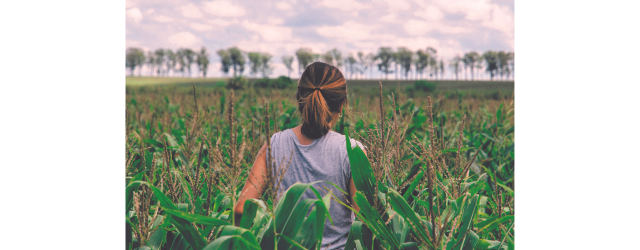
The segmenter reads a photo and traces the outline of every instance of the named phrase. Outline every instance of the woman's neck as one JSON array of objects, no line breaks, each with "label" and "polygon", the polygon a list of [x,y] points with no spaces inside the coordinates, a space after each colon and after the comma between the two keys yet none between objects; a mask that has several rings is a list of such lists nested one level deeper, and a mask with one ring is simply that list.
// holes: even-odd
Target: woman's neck
[{"label": "woman's neck", "polygon": [[307,137],[301,133],[301,129],[302,125],[300,125],[291,129],[293,130],[293,131],[298,139],[299,143],[302,145],[307,145],[311,144],[314,140]]}]

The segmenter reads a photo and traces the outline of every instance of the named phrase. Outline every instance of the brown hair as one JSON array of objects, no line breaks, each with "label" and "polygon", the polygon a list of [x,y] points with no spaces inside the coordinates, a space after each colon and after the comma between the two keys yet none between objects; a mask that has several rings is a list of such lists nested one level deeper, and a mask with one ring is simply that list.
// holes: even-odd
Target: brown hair
[{"label": "brown hair", "polygon": [[301,112],[303,122],[301,131],[303,135],[311,139],[317,139],[327,134],[331,127],[332,117],[332,113],[336,113],[341,112],[340,108],[347,99],[347,90],[346,81],[339,69],[331,65],[321,62],[315,62],[306,67],[299,81],[296,96],[299,106],[299,111]]}]

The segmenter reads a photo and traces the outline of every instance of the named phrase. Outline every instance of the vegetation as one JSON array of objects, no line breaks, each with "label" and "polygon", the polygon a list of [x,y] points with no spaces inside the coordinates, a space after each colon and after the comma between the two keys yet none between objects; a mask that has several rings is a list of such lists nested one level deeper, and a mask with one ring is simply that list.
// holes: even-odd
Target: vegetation
[{"label": "vegetation", "polygon": [[[299,125],[300,117],[293,95],[295,87],[227,89],[224,84],[211,87],[165,85],[145,86],[126,86],[126,207],[127,249],[319,249],[324,221],[330,218],[328,211],[333,196],[342,194],[322,193],[309,184],[298,184],[291,187],[280,197],[276,197],[274,190],[267,190],[262,199],[247,201],[242,218],[234,218],[232,210],[259,149],[273,133]],[[336,124],[334,130],[359,140],[367,147],[367,156],[358,148],[347,147],[357,194],[354,202],[361,208],[349,234],[347,249],[514,249],[514,153],[513,92],[481,92],[437,89],[433,92],[396,92],[397,88],[366,89],[350,85],[348,110]],[[316,199],[299,200],[305,189],[316,193]],[[267,179],[278,187],[278,175]]]}]

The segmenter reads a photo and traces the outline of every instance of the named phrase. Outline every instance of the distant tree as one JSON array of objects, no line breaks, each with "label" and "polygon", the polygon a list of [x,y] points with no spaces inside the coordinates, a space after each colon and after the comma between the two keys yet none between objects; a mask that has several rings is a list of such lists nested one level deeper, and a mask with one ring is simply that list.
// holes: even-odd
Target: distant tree
[{"label": "distant tree", "polygon": [[392,62],[393,58],[393,50],[389,47],[380,47],[378,52],[376,56],[375,55],[375,60],[379,60],[379,63],[377,64],[379,71],[383,72],[385,75],[385,79],[388,79],[388,74],[392,72],[394,72],[389,70],[391,62]]},{"label": "distant tree", "polygon": [[436,61],[437,55],[437,51],[435,48],[431,47],[427,47],[426,50],[426,54],[428,55],[428,59],[427,60],[429,76],[432,77],[433,77],[434,74],[437,74],[437,63],[435,63]]},{"label": "distant tree", "polygon": [[320,54],[314,54],[316,53],[312,54],[312,58],[314,58],[310,61],[312,62],[315,62],[320,60]]},{"label": "distant tree", "polygon": [[417,57],[415,61],[415,68],[417,73],[419,73],[420,77],[421,79],[422,77],[422,75],[425,69],[428,65],[429,61],[429,54],[426,52],[422,50],[418,50],[416,53]]},{"label": "distant tree", "polygon": [[509,64],[510,59],[509,58],[509,54],[504,52],[505,51],[501,51],[497,53],[498,63],[499,74],[501,79],[501,81],[506,74],[507,76],[507,78],[510,73]]},{"label": "distant tree", "polygon": [[353,78],[353,74],[358,71],[357,66],[357,61],[353,54],[349,53],[347,58],[345,60],[346,70],[347,68],[350,76],[350,78]]},{"label": "distant tree", "polygon": [[338,68],[339,69],[343,64],[342,65],[343,60],[342,57],[342,53],[336,48],[335,48],[330,51],[330,52],[332,55],[335,62],[334,66]]},{"label": "distant tree", "polygon": [[136,64],[136,58],[137,48],[128,48],[126,52],[126,68],[128,68],[130,73],[130,77],[134,75],[134,71],[137,65]]},{"label": "distant tree", "polygon": [[261,59],[261,53],[257,52],[249,52],[248,55],[249,62],[250,74],[254,76],[260,72],[262,60]]},{"label": "distant tree", "polygon": [[514,56],[514,52],[508,52],[508,59],[509,59],[508,63],[510,67],[507,76],[508,79],[509,75],[513,75],[514,73],[514,63],[515,59]]},{"label": "distant tree", "polygon": [[246,61],[244,54],[240,49],[236,47],[228,48],[228,52],[231,60],[231,64],[234,70],[234,77],[235,77],[239,75],[241,76],[244,71],[245,67]]},{"label": "distant tree", "polygon": [[325,53],[320,55],[320,60],[325,63],[336,66],[335,65],[334,62],[334,59],[332,53],[329,51],[328,51]]},{"label": "distant tree", "polygon": [[468,80],[467,72],[467,68],[468,68],[470,63],[469,62],[468,58],[465,53],[465,55],[461,58],[461,60],[463,63],[465,74],[465,80]]},{"label": "distant tree", "polygon": [[494,51],[488,51],[484,53],[483,53],[482,57],[486,63],[485,62],[486,68],[486,72],[489,72],[491,80],[493,80],[493,78],[496,74],[499,69],[498,64],[498,55],[499,54]]},{"label": "distant tree", "polygon": [[460,63],[462,60],[463,59],[459,56],[457,56],[453,58],[451,62],[450,60],[450,67],[455,75],[456,82],[458,79],[458,74],[461,70],[460,67]]},{"label": "distant tree", "polygon": [[361,76],[364,77],[364,72],[368,69],[368,65],[366,56],[363,52],[359,51],[358,50],[357,55],[359,67],[359,73],[363,75]]},{"label": "distant tree", "polygon": [[139,72],[139,76],[141,76],[142,65],[145,63],[146,58],[143,50],[139,48],[128,48],[126,52],[126,67],[130,69],[130,75],[133,76],[136,67],[140,68]]},{"label": "distant tree", "polygon": [[146,62],[150,69],[150,76],[153,76],[154,69],[155,63],[155,56],[153,51],[148,51],[146,56],[147,60]]},{"label": "distant tree", "polygon": [[429,61],[430,75],[432,78],[432,80],[434,76],[435,78],[436,79],[437,79],[438,71],[438,63],[436,58],[434,57],[430,57]]},{"label": "distant tree", "polygon": [[439,64],[440,74],[441,79],[445,78],[444,77],[445,70],[444,67],[445,69],[444,65],[444,61],[441,59]]},{"label": "distant tree", "polygon": [[481,60],[480,56],[477,52],[473,51],[466,53],[464,56],[467,63],[467,65],[470,69],[471,73],[471,80],[475,79],[474,78],[474,67],[476,63],[477,62]]},{"label": "distant tree", "polygon": [[267,77],[272,74],[273,70],[273,66],[271,64],[272,55],[271,55],[268,53],[263,53],[261,54],[260,55],[260,70],[262,74],[263,77]]},{"label": "distant tree", "polygon": [[177,64],[177,54],[172,51],[171,49],[167,49],[165,52],[167,59],[166,63],[167,69],[168,72],[173,71],[175,72],[175,68]]},{"label": "distant tree", "polygon": [[181,48],[176,51],[176,55],[177,65],[179,70],[182,77],[184,77],[184,74],[186,66],[186,56],[185,49],[183,48]]},{"label": "distant tree", "polygon": [[159,77],[161,73],[164,74],[166,73],[163,68],[164,67],[165,57],[165,50],[160,48],[155,50],[155,62],[157,69],[157,74]]},{"label": "distant tree", "polygon": [[399,66],[401,62],[400,61],[400,57],[398,53],[399,52],[392,52],[392,56],[391,61],[393,63],[394,67],[395,79],[398,80],[398,72],[399,74],[398,66]]},{"label": "distant tree", "polygon": [[300,48],[295,52],[298,62],[298,64],[299,74],[302,75],[302,71],[310,64],[311,64],[313,59],[314,59],[314,56],[310,48]]},{"label": "distant tree", "polygon": [[293,56],[282,56],[282,63],[284,64],[288,71],[288,77],[290,77],[290,72],[291,74],[292,68]]},{"label": "distant tree", "polygon": [[202,72],[203,76],[203,78],[206,78],[207,70],[208,72],[208,67],[210,62],[209,59],[209,55],[206,48],[203,46],[200,51],[197,55],[197,62],[199,71]]},{"label": "distant tree", "polygon": [[408,73],[410,72],[412,63],[413,52],[407,48],[405,47],[399,47],[397,53],[396,52],[398,63],[399,61],[400,65],[404,72],[405,78],[405,80],[408,79]]},{"label": "distant tree", "polygon": [[370,70],[370,78],[373,78],[373,73],[374,65],[375,65],[377,60],[375,55],[372,53],[368,53],[365,58],[368,66]]},{"label": "distant tree", "polygon": [[196,61],[196,54],[192,49],[188,48],[187,48],[185,49],[184,50],[184,55],[185,65],[188,71],[188,77],[191,77],[191,68],[192,64]]},{"label": "distant tree", "polygon": [[231,67],[232,63],[231,62],[231,58],[227,50],[226,50],[221,49],[216,52],[220,57],[221,59],[221,70],[223,73],[223,75],[227,76]]}]

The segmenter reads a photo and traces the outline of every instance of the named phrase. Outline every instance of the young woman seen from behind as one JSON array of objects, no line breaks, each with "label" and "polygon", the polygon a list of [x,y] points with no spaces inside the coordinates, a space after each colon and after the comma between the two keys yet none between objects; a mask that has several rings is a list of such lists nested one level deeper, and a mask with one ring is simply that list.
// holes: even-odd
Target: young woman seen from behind
[{"label": "young woman seen from behind", "polygon": [[[356,191],[351,175],[351,171],[346,149],[345,136],[330,130],[338,119],[347,100],[347,88],[346,81],[339,69],[326,63],[314,62],[305,69],[299,81],[296,96],[302,117],[302,125],[276,133],[271,138],[271,156],[275,165],[274,172],[278,173],[283,168],[287,168],[279,187],[270,187],[277,191],[278,196],[296,182],[305,183],[311,183],[317,181],[325,181],[333,183],[349,193],[349,197],[345,197],[342,193],[332,185],[321,182],[313,186],[318,190],[331,190],[335,198],[346,204],[353,204],[355,209],[360,210],[353,201]],[[327,218],[325,223],[321,249],[343,249],[354,218],[352,211],[332,199],[329,210],[333,222],[332,226]],[[246,199],[259,199],[266,188],[264,178],[268,175],[266,167],[266,143],[260,151],[245,184],[237,204],[234,210],[236,217],[241,217]],[[310,190],[306,190],[301,199],[317,199],[316,195]],[[357,145],[364,149],[360,143],[351,138],[351,145]]]}]

